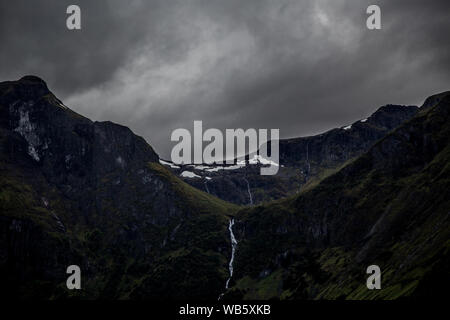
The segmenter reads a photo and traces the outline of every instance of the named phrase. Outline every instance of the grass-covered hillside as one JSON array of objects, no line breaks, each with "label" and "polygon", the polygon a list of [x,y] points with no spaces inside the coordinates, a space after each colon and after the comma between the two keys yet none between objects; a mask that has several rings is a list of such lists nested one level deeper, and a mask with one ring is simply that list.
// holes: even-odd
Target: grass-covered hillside
[{"label": "grass-covered hillside", "polygon": [[[387,134],[355,159],[345,146],[356,152],[361,149],[345,140],[359,141],[367,128],[342,135],[343,129],[329,137],[345,143],[330,151],[326,144],[317,143],[308,153],[308,168],[315,156],[328,155],[330,161],[310,180],[298,194],[271,202],[275,193],[264,195],[266,184],[282,188],[284,179],[290,179],[287,173],[275,182],[261,179],[257,188],[248,174],[234,181],[266,203],[243,207],[227,202],[187,184],[160,162],[159,157],[148,143],[125,127],[109,122],[94,122],[72,111],[53,95],[41,79],[28,75],[20,80],[0,83],[0,268],[3,297],[27,299],[180,299],[215,300],[223,293],[222,299],[386,299],[425,296],[444,296],[448,284],[450,189],[450,92],[430,97],[418,111],[408,107],[415,116]],[[382,273],[382,290],[366,289],[366,267],[374,264],[380,266]],[[68,265],[80,265],[82,290],[67,290]],[[225,290],[232,251],[229,228],[231,217],[235,222],[232,229],[238,241],[229,289]],[[380,125],[397,121],[383,112],[367,123]],[[305,155],[297,155],[295,145],[290,159],[301,166]]]},{"label": "grass-covered hillside", "polygon": [[[417,115],[378,142],[366,153],[297,196],[249,209],[242,210],[237,214],[236,231],[239,242],[235,267],[236,276],[232,289],[227,293],[227,298],[268,299],[389,299],[418,296],[443,296],[449,281],[448,271],[450,242],[450,92],[429,98]],[[373,264],[380,266],[382,273],[382,290],[368,290],[366,286],[366,268]]]}]

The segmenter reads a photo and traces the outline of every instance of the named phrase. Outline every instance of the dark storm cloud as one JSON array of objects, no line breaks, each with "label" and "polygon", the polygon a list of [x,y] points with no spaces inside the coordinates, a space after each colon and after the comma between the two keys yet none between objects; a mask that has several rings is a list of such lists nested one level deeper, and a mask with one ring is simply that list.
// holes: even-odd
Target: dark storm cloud
[{"label": "dark storm cloud", "polygon": [[[203,120],[206,127],[229,128],[243,127],[280,128],[281,137],[297,136],[321,132],[332,127],[345,125],[368,115],[381,105],[386,103],[419,104],[427,95],[450,89],[450,42],[447,38],[450,30],[450,5],[448,1],[404,0],[391,1],[341,0],[324,1],[276,0],[189,0],[181,1],[32,1],[0,2],[0,79],[13,79],[32,73],[44,78],[52,89],[72,108],[97,120],[111,120],[130,126],[135,132],[144,136],[166,158],[171,148],[170,132],[177,127],[191,128],[193,120]],[[65,8],[72,3],[80,5],[82,12],[82,31],[68,31],[65,27]],[[378,4],[382,11],[382,31],[366,30],[366,9],[369,4]]]},{"label": "dark storm cloud", "polygon": [[[1,77],[5,79],[16,78],[26,73],[34,73],[44,78],[57,90],[64,95],[72,94],[76,91],[91,88],[109,81],[114,73],[123,63],[144,46],[152,45],[155,38],[160,43],[152,46],[153,51],[167,59],[172,59],[171,52],[177,45],[177,33],[166,37],[167,32],[161,28],[164,24],[163,19],[166,9],[160,5],[164,1],[153,1],[145,5],[138,1],[128,2],[113,0],[104,1],[70,0],[54,1],[47,0],[29,1],[25,0],[5,1],[1,0],[0,5],[0,36],[2,47],[0,52],[1,68]],[[82,31],[69,31],[66,27],[66,8],[71,4],[80,5],[82,12]]]}]

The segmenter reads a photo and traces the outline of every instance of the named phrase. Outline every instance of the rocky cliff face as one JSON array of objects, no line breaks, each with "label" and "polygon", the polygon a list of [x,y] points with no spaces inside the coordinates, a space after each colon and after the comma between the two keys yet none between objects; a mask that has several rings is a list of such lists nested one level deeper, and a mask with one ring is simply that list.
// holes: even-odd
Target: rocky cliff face
[{"label": "rocky cliff face", "polygon": [[[417,113],[419,108],[415,106],[387,105],[380,108],[368,118],[356,122],[348,126],[331,130],[319,135],[308,137],[280,140],[280,167],[277,175],[271,176],[261,176],[259,168],[262,164],[256,159],[252,159],[245,165],[217,166],[175,166],[166,162],[167,166],[177,175],[183,178],[185,182],[199,189],[210,193],[224,200],[243,205],[251,205],[278,199],[295,194],[335,171],[349,161],[364,153],[375,143],[389,132],[411,118]],[[183,172],[192,173],[183,177]]]},{"label": "rocky cliff face", "polygon": [[[159,157],[144,139],[133,134],[128,128],[109,122],[93,122],[69,109],[49,91],[45,83],[37,77],[28,76],[17,81],[0,83],[1,140],[0,145],[0,205],[1,211],[0,268],[12,292],[18,295],[26,294],[58,297],[62,293],[56,290],[65,283],[65,268],[71,264],[78,264],[82,268],[86,286],[92,290],[83,291],[88,297],[104,296],[115,297],[132,295],[136,297],[160,294],[164,296],[191,294],[200,298],[220,294],[226,278],[226,262],[228,255],[227,216],[233,213],[233,206],[189,187],[158,163]],[[171,276],[199,272],[210,283],[199,291],[189,280],[184,287],[174,291],[161,285]],[[192,256],[204,261],[205,265],[193,267],[188,264],[181,272],[171,265]],[[144,281],[152,273],[151,282]],[[33,290],[36,285],[44,292]]]},{"label": "rocky cliff face", "polygon": [[336,167],[342,164],[346,161],[365,152],[377,141],[383,137],[389,132],[407,120],[411,119],[418,111],[418,107],[414,106],[387,105],[380,108],[369,117],[342,128],[337,128],[316,136],[283,140],[280,141],[280,161],[285,165],[302,167],[305,172],[313,173],[319,171],[321,167]]},{"label": "rocky cliff face", "polygon": [[[235,233],[239,243],[236,256],[235,270],[237,279],[228,297],[263,298],[283,297],[288,298],[312,298],[389,299],[404,296],[443,295],[448,284],[448,272],[445,267],[449,260],[448,252],[450,196],[449,164],[450,158],[450,92],[429,98],[416,116],[380,140],[365,153],[337,172],[322,180],[314,187],[294,197],[268,205],[240,211],[235,218]],[[383,290],[366,290],[366,267],[374,264],[381,267]]]}]

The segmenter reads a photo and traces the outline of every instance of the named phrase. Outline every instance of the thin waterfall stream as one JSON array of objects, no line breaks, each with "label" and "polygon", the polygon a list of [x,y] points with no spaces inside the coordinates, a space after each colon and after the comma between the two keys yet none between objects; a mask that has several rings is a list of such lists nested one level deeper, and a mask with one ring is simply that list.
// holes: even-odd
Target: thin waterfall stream
[{"label": "thin waterfall stream", "polygon": [[251,192],[250,187],[248,180],[244,177],[245,182],[246,180],[248,194],[249,196],[249,204],[252,205],[253,205],[253,200]]},{"label": "thin waterfall stream", "polygon": [[209,188],[208,187],[207,182],[205,179],[204,184],[205,188],[208,194],[210,194]]},{"label": "thin waterfall stream", "polygon": [[[238,243],[234,235],[233,230],[234,223],[234,219],[232,218],[229,222],[228,231],[229,229],[230,234],[231,246],[232,250],[231,257],[229,263],[229,276],[227,280],[226,279],[225,289],[227,290],[229,287],[229,283],[233,275],[233,265],[235,254],[236,249]],[[218,300],[220,300],[224,294],[223,292],[219,297]]]},{"label": "thin waterfall stream", "polygon": [[306,178],[307,180],[310,172],[309,152],[309,140],[307,141],[306,150],[306,161],[307,167]]}]

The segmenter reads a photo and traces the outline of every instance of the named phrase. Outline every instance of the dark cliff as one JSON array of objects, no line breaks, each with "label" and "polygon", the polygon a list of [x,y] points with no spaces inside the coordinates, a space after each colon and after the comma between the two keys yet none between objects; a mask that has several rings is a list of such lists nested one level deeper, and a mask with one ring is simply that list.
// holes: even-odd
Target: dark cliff
[{"label": "dark cliff", "polygon": [[192,172],[198,176],[193,178],[185,177],[184,181],[201,190],[206,191],[224,200],[243,205],[257,204],[289,196],[313,185],[319,180],[335,171],[349,161],[364,153],[375,143],[404,122],[412,118],[418,112],[419,108],[415,106],[388,105],[381,107],[368,118],[358,121],[347,127],[333,129],[315,136],[279,140],[280,167],[278,173],[272,176],[260,176],[260,164],[248,165],[244,167],[228,170],[211,171],[197,166],[183,166],[171,170],[179,176],[185,170]]},{"label": "dark cliff", "polygon": [[[3,293],[13,296],[49,298],[57,298],[69,294],[65,287],[66,267],[75,263],[82,268],[84,291],[73,294],[88,298],[105,297],[109,298],[154,296],[169,297],[185,296],[189,293],[198,298],[219,295],[226,279],[226,261],[228,257],[227,215],[233,214],[233,206],[186,185],[158,163],[159,157],[144,139],[133,134],[130,129],[110,122],[93,122],[69,109],[49,91],[44,81],[36,77],[28,76],[19,80],[0,84],[0,230],[0,268],[6,288]],[[167,279],[197,273],[199,277],[186,282],[175,290],[176,282]],[[209,283],[198,290],[196,283],[201,278]],[[181,272],[176,266],[186,260],[185,267]],[[197,259],[205,263],[199,266],[191,263]]]},{"label": "dark cliff", "polygon": [[[270,204],[240,211],[236,217],[236,232],[239,243],[235,267],[237,280],[229,297],[264,298],[275,297],[313,299],[321,298],[330,299],[342,298],[353,299],[390,299],[406,296],[443,296],[448,284],[448,241],[450,234],[450,179],[450,91],[427,100],[435,103],[419,110],[417,115],[381,139],[365,153],[316,185],[297,196]],[[383,290],[367,290],[365,283],[367,267],[374,264],[381,267]]]}]

